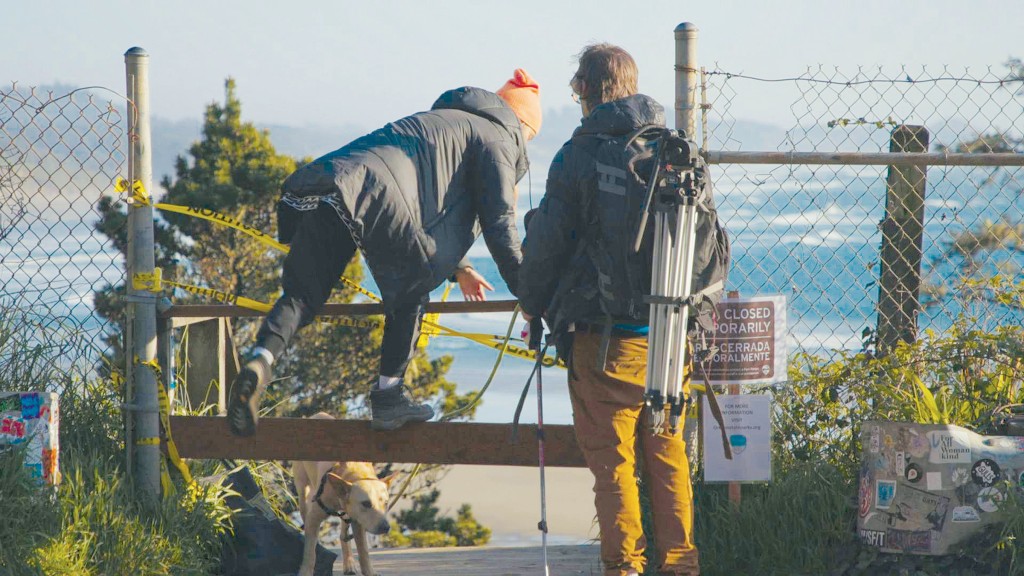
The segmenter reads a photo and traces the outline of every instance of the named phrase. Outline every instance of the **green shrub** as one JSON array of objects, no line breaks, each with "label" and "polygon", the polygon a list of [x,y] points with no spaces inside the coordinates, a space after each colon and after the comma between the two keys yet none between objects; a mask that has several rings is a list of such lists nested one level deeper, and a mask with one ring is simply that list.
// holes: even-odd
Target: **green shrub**
[{"label": "green shrub", "polygon": [[480,524],[473,515],[470,504],[463,504],[457,512],[456,518],[441,515],[436,503],[440,495],[440,491],[435,488],[427,492],[414,496],[411,507],[397,514],[391,534],[383,540],[386,547],[400,547],[406,545],[417,547],[461,546],[483,546],[490,540],[491,530]]},{"label": "green shrub", "polygon": [[436,530],[427,530],[414,532],[409,535],[410,545],[416,548],[448,547],[456,546],[456,538],[444,532]]},{"label": "green shrub", "polygon": [[[725,486],[701,484],[699,462],[695,487],[695,535],[701,557],[702,573],[711,576],[739,574],[777,575],[828,574],[836,576],[887,575],[939,576],[1024,575],[1024,495],[1014,489],[1002,507],[1007,522],[966,542],[958,553],[938,557],[891,554],[861,544],[856,537],[856,485],[862,458],[859,431],[862,421],[881,420],[955,424],[985,434],[996,434],[997,407],[1024,402],[1024,327],[1003,325],[988,332],[970,328],[978,323],[968,319],[941,335],[929,332],[917,343],[900,346],[883,358],[868,352],[838,352],[829,359],[801,353],[790,359],[789,383],[755,390],[773,397],[773,482],[743,485],[741,506],[731,506]],[[642,501],[648,521],[650,516],[649,504]]]},{"label": "green shrub", "polygon": [[220,540],[229,528],[229,514],[223,502],[223,491],[219,486],[177,485],[177,494],[155,503],[135,492],[126,477],[120,390],[111,379],[82,379],[74,377],[92,351],[59,334],[60,321],[39,322],[14,309],[0,307],[0,391],[46,391],[59,393],[61,485],[55,490],[39,486],[22,464],[22,452],[16,449],[0,456],[0,551],[0,574],[15,576],[28,575],[106,576],[116,574],[199,575],[212,573],[219,562]]}]

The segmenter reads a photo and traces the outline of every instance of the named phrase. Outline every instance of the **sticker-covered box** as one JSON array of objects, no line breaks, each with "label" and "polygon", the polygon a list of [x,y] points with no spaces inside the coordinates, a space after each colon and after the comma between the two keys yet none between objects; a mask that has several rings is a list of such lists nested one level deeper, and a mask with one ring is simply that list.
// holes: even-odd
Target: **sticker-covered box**
[{"label": "sticker-covered box", "polygon": [[868,421],[862,426],[863,457],[859,481],[858,533],[862,540],[885,551],[940,555],[955,552],[958,545],[987,526],[1003,521],[1000,510],[1009,490],[1019,488],[1024,480],[1024,436],[983,436],[958,426],[876,421]]},{"label": "sticker-covered box", "polygon": [[58,462],[59,442],[58,396],[54,393],[36,392],[0,392],[0,454],[12,447],[26,444],[25,465],[31,470],[31,474],[46,484],[57,485],[60,479]]}]

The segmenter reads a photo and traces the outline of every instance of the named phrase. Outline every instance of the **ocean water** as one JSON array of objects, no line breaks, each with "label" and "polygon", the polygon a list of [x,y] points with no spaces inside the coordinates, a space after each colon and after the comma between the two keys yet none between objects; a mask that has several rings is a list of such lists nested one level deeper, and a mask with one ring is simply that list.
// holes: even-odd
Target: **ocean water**
[{"label": "ocean water", "polygon": [[[800,350],[827,355],[836,349],[857,350],[863,346],[864,331],[877,326],[879,255],[886,190],[887,167],[818,167],[770,168],[755,178],[746,167],[736,166],[721,171],[716,178],[716,202],[732,243],[732,261],[727,288],[745,296],[779,294],[787,296],[790,352]],[[993,169],[931,167],[928,172],[923,245],[923,274],[925,283],[955,282],[960,277],[962,260],[948,254],[952,235],[1003,219],[1019,222],[1024,216],[1024,205],[1016,169],[996,177]],[[466,340],[439,336],[432,340],[427,352],[454,356],[450,377],[466,390],[480,387],[488,375],[497,352]],[[979,327],[1024,321],[1020,312],[982,302],[962,300],[954,297],[932,302],[919,313],[919,328],[948,329],[960,313],[976,316]],[[506,357],[478,412],[478,421],[509,422],[532,364],[516,357]],[[571,419],[564,369],[548,368],[543,371],[545,422],[569,423]],[[443,325],[462,331],[505,334],[511,314],[442,315]],[[984,254],[978,265],[986,274],[1009,270],[1018,282],[1024,254],[1011,248]],[[512,299],[481,240],[469,253],[474,266],[497,287],[493,299]],[[536,418],[536,400],[531,395],[522,419]],[[530,198],[520,198],[519,214],[530,208]],[[514,331],[517,336],[523,323],[519,321]],[[450,298],[459,298],[457,288]]]},{"label": "ocean water", "polygon": [[[732,241],[732,261],[727,288],[744,296],[782,294],[788,298],[789,351],[802,350],[826,354],[835,349],[860,349],[865,329],[875,328],[877,317],[880,223],[884,216],[886,167],[769,167],[765,170],[733,166],[715,173],[716,197],[720,214]],[[91,208],[70,203],[64,211],[27,221],[0,244],[0,274],[4,279],[0,298],[68,317],[86,331],[102,328],[92,309],[92,290],[105,283],[122,281],[121,259],[93,228],[95,223],[76,214],[89,213]],[[926,283],[958,278],[960,261],[948,255],[952,235],[992,221],[1024,219],[1024,208],[1017,171],[997,175],[992,169],[940,168],[929,168],[924,232],[924,271]],[[436,336],[427,348],[430,355],[450,354],[454,359],[449,376],[462,391],[479,389],[487,379],[498,352],[463,338]],[[477,413],[478,421],[509,422],[533,363],[506,355]],[[978,314],[989,325],[1022,321],[1020,312],[949,298],[922,310],[920,327],[944,330],[963,312]],[[545,396],[545,421],[552,423],[571,422],[564,369],[546,368],[542,373]],[[505,335],[511,313],[442,315],[441,324],[459,331]],[[475,267],[497,288],[490,299],[513,299],[480,238],[468,254]],[[979,267],[985,272],[1020,270],[1024,255],[1011,247],[986,254]],[[524,190],[517,205],[520,216],[541,201],[542,189],[531,195]],[[536,400],[531,395],[522,420],[536,421]],[[524,323],[520,319],[512,332],[517,338]],[[369,273],[365,287],[376,290]],[[450,298],[462,299],[456,288]],[[432,297],[440,299],[440,287]]]}]

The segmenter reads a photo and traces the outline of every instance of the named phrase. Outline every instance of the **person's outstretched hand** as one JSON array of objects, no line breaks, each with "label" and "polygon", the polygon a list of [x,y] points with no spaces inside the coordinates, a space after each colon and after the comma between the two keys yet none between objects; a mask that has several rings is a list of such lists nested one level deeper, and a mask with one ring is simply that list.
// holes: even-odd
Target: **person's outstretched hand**
[{"label": "person's outstretched hand", "polygon": [[494,287],[474,269],[470,268],[463,268],[456,271],[456,279],[466,301],[477,302],[481,302],[486,300],[485,290],[494,291]]}]

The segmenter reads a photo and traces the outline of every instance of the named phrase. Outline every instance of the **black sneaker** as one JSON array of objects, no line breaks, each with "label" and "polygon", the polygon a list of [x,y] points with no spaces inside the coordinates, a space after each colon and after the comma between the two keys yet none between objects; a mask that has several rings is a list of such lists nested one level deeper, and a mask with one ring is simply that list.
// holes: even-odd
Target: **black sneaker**
[{"label": "black sneaker", "polygon": [[399,385],[383,390],[376,389],[370,391],[370,398],[372,417],[370,429],[384,431],[394,430],[409,422],[425,422],[434,417],[434,410],[427,404],[417,404],[412,399],[404,385]]},{"label": "black sneaker", "polygon": [[229,427],[232,433],[239,436],[252,436],[255,432],[258,421],[259,399],[269,383],[271,375],[271,369],[269,363],[261,356],[257,356],[248,362],[235,379],[229,393],[227,416]]}]

